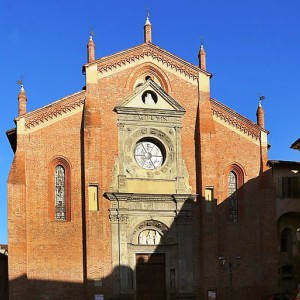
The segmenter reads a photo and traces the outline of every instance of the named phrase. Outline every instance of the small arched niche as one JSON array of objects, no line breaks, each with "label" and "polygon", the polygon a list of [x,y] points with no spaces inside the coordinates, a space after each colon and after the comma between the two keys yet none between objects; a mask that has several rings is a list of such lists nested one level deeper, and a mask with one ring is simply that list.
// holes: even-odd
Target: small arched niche
[{"label": "small arched niche", "polygon": [[155,246],[160,245],[166,244],[165,243],[169,229],[165,224],[157,220],[145,220],[137,225],[134,229],[132,234],[131,243],[134,245],[146,245],[151,246],[151,245]]}]

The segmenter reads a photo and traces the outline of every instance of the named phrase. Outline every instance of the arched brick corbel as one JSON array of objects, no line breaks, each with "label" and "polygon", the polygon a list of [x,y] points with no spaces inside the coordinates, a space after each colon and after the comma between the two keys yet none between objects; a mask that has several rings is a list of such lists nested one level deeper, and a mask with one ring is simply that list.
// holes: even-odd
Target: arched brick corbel
[{"label": "arched brick corbel", "polygon": [[166,74],[159,68],[155,65],[151,63],[145,63],[140,66],[132,71],[128,77],[126,84],[126,88],[130,89],[128,90],[133,90],[135,87],[135,82],[140,78],[146,79],[147,76],[149,76],[155,81],[156,78],[159,83],[159,84],[167,93],[171,92],[171,85],[169,80]]}]

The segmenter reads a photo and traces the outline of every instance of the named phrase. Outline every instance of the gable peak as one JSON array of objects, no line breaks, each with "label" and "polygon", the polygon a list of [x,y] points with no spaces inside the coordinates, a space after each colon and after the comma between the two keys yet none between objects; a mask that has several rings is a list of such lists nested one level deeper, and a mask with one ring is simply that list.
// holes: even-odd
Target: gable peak
[{"label": "gable peak", "polygon": [[122,100],[120,102],[116,108],[117,109],[122,107],[127,108],[145,109],[158,110],[165,110],[181,112],[185,112],[185,110],[167,93],[155,82],[150,78],[142,84],[136,87],[136,89],[128,96]]}]

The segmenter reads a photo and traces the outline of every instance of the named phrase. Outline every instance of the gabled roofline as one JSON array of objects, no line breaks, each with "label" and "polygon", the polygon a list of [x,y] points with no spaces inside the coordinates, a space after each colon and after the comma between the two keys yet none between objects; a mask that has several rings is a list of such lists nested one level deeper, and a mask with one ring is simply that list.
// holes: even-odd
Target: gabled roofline
[{"label": "gabled roofline", "polygon": [[221,103],[215,99],[211,98],[212,107],[213,115],[215,115],[225,120],[226,122],[231,124],[238,128],[242,131],[246,131],[257,139],[259,139],[261,131],[266,133],[269,134],[269,131],[259,126],[255,123],[248,119],[243,116],[225,105]]},{"label": "gabled roofline", "polygon": [[300,152],[300,138],[296,140],[290,147],[292,149],[299,150]]},{"label": "gabled roofline", "polygon": [[269,167],[282,166],[295,166],[300,167],[300,162],[292,161],[276,160],[269,160],[267,163],[267,164]]},{"label": "gabled roofline", "polygon": [[115,53],[107,56],[105,56],[90,63],[85,64],[83,67],[83,74],[86,67],[94,64],[98,64],[98,71],[103,73],[106,69],[110,69],[115,67],[120,66],[125,63],[143,56],[152,56],[158,60],[170,65],[186,75],[191,77],[198,78],[199,71],[200,72],[212,78],[212,74],[185,60],[167,51],[152,43],[144,43]]},{"label": "gabled roofline", "polygon": [[6,131],[6,135],[9,141],[11,147],[14,153],[16,152],[17,143],[16,134],[16,128],[11,128],[13,129],[10,129]]},{"label": "gabled roofline", "polygon": [[38,125],[41,122],[47,121],[50,118],[52,118],[72,110],[79,106],[84,105],[85,95],[85,90],[74,93],[42,107],[28,113],[21,117],[25,117],[25,126],[28,128]]}]

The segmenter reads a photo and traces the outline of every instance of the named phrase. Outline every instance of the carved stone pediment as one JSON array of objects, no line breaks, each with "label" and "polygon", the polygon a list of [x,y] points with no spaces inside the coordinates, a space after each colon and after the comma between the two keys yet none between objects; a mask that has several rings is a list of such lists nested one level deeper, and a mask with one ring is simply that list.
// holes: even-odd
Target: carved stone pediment
[{"label": "carved stone pediment", "polygon": [[181,135],[182,121],[185,110],[152,79],[148,79],[136,88],[132,94],[121,101],[115,109],[117,114],[118,126],[118,142],[119,154],[114,167],[113,177],[111,190],[115,192],[160,194],[191,193],[191,188],[189,182],[188,173],[182,155]]},{"label": "carved stone pediment", "polygon": [[120,101],[115,109],[118,113],[122,113],[138,111],[144,111],[145,113],[151,111],[161,111],[160,114],[178,113],[182,116],[185,112],[184,108],[183,108],[169,95],[156,83],[153,80],[149,79],[146,82],[137,87],[131,95]]}]

